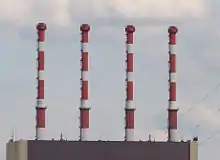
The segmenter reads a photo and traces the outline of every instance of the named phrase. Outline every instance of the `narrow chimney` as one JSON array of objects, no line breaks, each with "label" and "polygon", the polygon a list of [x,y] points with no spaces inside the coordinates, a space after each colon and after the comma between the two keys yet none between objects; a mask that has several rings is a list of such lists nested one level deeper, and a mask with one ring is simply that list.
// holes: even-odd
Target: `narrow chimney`
[{"label": "narrow chimney", "polygon": [[134,141],[134,112],[135,110],[133,102],[134,97],[133,94],[133,90],[134,85],[133,80],[133,69],[134,71],[133,65],[134,61],[133,63],[133,34],[135,31],[135,27],[131,25],[129,25],[125,28],[126,36],[126,58],[127,56],[126,63],[126,97],[125,116],[125,141]]},{"label": "narrow chimney", "polygon": [[81,97],[80,116],[80,141],[87,141],[88,139],[89,121],[89,114],[90,108],[87,103],[88,99],[88,79],[89,61],[89,56],[87,48],[88,42],[88,33],[90,29],[90,26],[87,24],[82,24],[80,28],[81,32]]},{"label": "narrow chimney", "polygon": [[178,141],[177,136],[177,115],[178,109],[176,105],[176,53],[175,49],[176,41],[176,35],[178,31],[177,27],[173,26],[170,26],[168,30],[169,36],[169,98],[168,117],[168,141],[175,142],[173,141]]},{"label": "narrow chimney", "polygon": [[37,75],[38,84],[37,89],[37,95],[36,114],[36,139],[39,140],[44,140],[45,138],[45,115],[46,107],[44,103],[44,50],[43,45],[44,47],[45,36],[46,24],[42,23],[38,23],[37,27],[36,27],[38,31],[38,55],[37,62],[38,60]]}]

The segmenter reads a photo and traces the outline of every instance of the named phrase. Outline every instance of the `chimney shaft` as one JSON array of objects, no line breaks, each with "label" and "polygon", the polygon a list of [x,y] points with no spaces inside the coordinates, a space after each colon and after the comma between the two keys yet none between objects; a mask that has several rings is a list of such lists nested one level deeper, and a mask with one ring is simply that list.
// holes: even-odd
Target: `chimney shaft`
[{"label": "chimney shaft", "polygon": [[45,138],[45,115],[46,107],[44,103],[44,50],[43,45],[44,47],[45,36],[46,24],[42,23],[38,23],[37,27],[36,27],[38,31],[38,55],[37,62],[38,60],[37,75],[38,84],[37,89],[37,95],[36,114],[36,139],[39,140],[44,140]]},{"label": "chimney shaft", "polygon": [[134,66],[133,57],[134,56],[133,49],[133,34],[135,31],[135,27],[131,25],[129,25],[125,28],[126,36],[126,58],[127,56],[126,63],[126,97],[125,116],[125,141],[134,141],[134,112],[135,110],[133,102],[134,97],[133,93],[134,88],[133,77],[133,69],[134,71],[133,64]]},{"label": "chimney shaft", "polygon": [[89,56],[88,52],[87,47],[89,40],[88,35],[90,28],[91,27],[87,24],[82,24],[80,28],[81,32],[81,97],[80,116],[80,141],[87,141],[88,139],[89,121],[89,113],[90,109],[87,103],[88,99],[88,79],[89,61]]},{"label": "chimney shaft", "polygon": [[176,53],[175,49],[176,41],[176,35],[178,31],[177,27],[173,26],[170,26],[168,30],[169,36],[169,98],[168,117],[168,141],[178,141],[177,136],[177,115],[178,109],[176,105]]}]

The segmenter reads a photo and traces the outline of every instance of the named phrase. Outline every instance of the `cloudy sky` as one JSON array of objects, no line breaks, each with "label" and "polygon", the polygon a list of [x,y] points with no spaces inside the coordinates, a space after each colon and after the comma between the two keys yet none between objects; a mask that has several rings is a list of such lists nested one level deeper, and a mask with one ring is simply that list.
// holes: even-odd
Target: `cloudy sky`
[{"label": "cloudy sky", "polygon": [[179,138],[190,139],[195,135],[199,135],[199,155],[202,160],[209,158],[216,160],[220,158],[219,148],[220,144],[220,116],[219,112],[220,80],[219,72],[220,68],[220,44],[219,18],[220,0],[112,0],[46,0],[0,0],[0,39],[1,47],[0,70],[1,74],[0,87],[1,104],[0,121],[1,130],[0,143],[0,159],[5,158],[5,144],[10,137],[13,128],[16,128],[16,139],[33,139],[35,135],[36,70],[36,25],[40,20],[47,23],[45,62],[45,99],[48,106],[47,115],[47,137],[50,139],[54,137],[59,138],[61,132],[69,139],[78,139],[79,135],[79,110],[78,112],[80,93],[80,37],[79,26],[83,23],[89,23],[92,29],[90,33],[90,93],[91,119],[90,140],[100,139],[107,140],[123,140],[124,132],[124,124],[123,119],[124,115],[125,97],[125,47],[124,40],[125,36],[124,29],[125,25],[132,24],[136,26],[135,41],[135,89],[136,123],[136,139],[147,139],[149,133],[158,140],[165,140],[166,136],[168,97],[168,46],[168,36],[167,29],[169,25],[176,25],[180,29],[177,37],[178,67],[178,91],[179,123]]}]

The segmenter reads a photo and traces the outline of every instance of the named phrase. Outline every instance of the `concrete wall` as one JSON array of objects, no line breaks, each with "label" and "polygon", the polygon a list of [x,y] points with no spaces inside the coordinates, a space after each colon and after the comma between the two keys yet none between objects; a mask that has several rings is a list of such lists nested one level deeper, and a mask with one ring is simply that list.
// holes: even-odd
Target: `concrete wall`
[{"label": "concrete wall", "polygon": [[198,160],[198,142],[197,141],[194,141],[190,142],[190,160]]},{"label": "concrete wall", "polygon": [[6,144],[6,160],[28,160],[27,157],[27,141],[25,140],[19,140],[21,141],[9,142]]}]

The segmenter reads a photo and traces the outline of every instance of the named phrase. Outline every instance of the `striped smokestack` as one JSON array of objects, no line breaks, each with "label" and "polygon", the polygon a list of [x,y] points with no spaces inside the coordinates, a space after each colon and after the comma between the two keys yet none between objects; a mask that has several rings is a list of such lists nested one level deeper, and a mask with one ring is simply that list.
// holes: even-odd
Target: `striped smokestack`
[{"label": "striped smokestack", "polygon": [[89,114],[90,108],[87,103],[88,99],[88,79],[89,61],[89,56],[87,48],[88,42],[88,33],[90,29],[90,26],[87,24],[82,24],[80,28],[81,32],[81,97],[80,116],[80,141],[87,141],[88,139],[89,121]]},{"label": "striped smokestack", "polygon": [[177,27],[173,26],[170,26],[168,30],[169,36],[169,98],[168,117],[168,141],[177,141],[177,113],[178,109],[176,105],[176,53],[175,49],[176,41],[176,35],[178,31]]},{"label": "striped smokestack", "polygon": [[46,28],[46,24],[42,23],[38,23],[37,27],[36,27],[38,31],[38,55],[37,62],[38,60],[37,75],[38,84],[37,89],[37,95],[36,114],[36,139],[39,140],[44,140],[45,138],[45,115],[46,107],[44,103],[44,49],[45,31],[47,27]]},{"label": "striped smokestack", "polygon": [[133,94],[133,85],[134,87],[133,78],[133,69],[134,71],[133,64],[133,53],[134,55],[133,48],[133,34],[135,31],[135,27],[131,25],[129,25],[125,28],[126,36],[126,58],[127,56],[126,63],[126,97],[125,116],[125,141],[134,141],[134,112],[135,110],[133,102],[134,97]]}]

